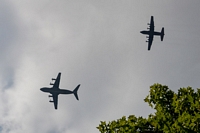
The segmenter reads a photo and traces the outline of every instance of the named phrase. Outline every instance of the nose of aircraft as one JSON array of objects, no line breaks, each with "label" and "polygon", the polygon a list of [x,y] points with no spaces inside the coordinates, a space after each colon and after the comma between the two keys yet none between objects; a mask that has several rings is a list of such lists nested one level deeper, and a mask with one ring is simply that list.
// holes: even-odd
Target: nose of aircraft
[{"label": "nose of aircraft", "polygon": [[43,91],[44,91],[42,87],[40,90]]}]

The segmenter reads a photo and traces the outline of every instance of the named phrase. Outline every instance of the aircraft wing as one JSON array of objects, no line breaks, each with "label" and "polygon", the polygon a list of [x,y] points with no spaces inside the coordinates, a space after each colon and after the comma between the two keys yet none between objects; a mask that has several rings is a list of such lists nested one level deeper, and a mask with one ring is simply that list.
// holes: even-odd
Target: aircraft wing
[{"label": "aircraft wing", "polygon": [[154,20],[153,16],[151,16],[150,25],[150,31],[154,31]]},{"label": "aircraft wing", "polygon": [[53,97],[53,101],[55,109],[57,109],[58,99],[58,94],[53,94],[52,97]]},{"label": "aircraft wing", "polygon": [[55,83],[53,84],[53,88],[59,88],[60,79],[61,75],[61,74],[60,72],[55,80]]},{"label": "aircraft wing", "polygon": [[148,46],[148,50],[152,49],[151,48],[151,47],[153,40],[153,35],[149,35]]}]

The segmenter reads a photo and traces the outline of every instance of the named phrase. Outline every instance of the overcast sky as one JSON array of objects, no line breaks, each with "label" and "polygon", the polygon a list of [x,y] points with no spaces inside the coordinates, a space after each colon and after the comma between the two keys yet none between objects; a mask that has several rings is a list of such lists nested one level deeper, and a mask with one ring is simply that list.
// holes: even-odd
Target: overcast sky
[{"label": "overcast sky", "polygon": [[[0,9],[0,91],[0,132],[5,133],[73,133],[98,133],[97,127],[101,121],[111,121],[126,116],[133,115],[147,117],[149,114],[154,112],[143,99],[148,95],[150,86],[157,82],[167,86],[176,92],[181,87],[185,87],[190,86],[194,88],[200,88],[199,78],[200,74],[199,52],[200,48],[200,0],[195,0],[191,1],[185,0],[170,0],[166,1],[154,0],[149,1],[121,0],[44,0],[1,0]],[[40,91],[41,87],[50,87],[51,78],[56,78],[58,72],[62,72],[60,84],[60,88],[72,90],[79,84],[81,84],[78,93],[80,101],[77,101],[74,95],[59,95],[58,102],[58,110],[55,110],[53,104],[49,102],[48,94]],[[165,30],[164,42],[160,42],[160,37],[155,37],[150,52],[147,49],[146,37],[139,32],[146,29],[152,15],[154,16],[155,30],[160,31],[163,26]]]}]

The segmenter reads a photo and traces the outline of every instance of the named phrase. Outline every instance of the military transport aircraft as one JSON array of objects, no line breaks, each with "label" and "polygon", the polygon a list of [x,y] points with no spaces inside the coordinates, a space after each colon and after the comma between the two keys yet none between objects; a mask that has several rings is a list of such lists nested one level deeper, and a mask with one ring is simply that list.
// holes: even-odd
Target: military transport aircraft
[{"label": "military transport aircraft", "polygon": [[145,42],[148,42],[148,50],[152,49],[151,48],[151,47],[153,40],[154,35],[156,35],[160,36],[162,42],[165,34],[164,33],[164,26],[161,31],[162,32],[155,32],[154,29],[154,21],[153,16],[151,16],[150,25],[148,22],[149,27],[146,29],[149,29],[149,31],[141,31],[140,33],[148,35],[147,38],[149,39]]},{"label": "military transport aircraft", "polygon": [[58,99],[58,95],[61,94],[74,94],[77,100],[79,100],[78,97],[78,96],[77,92],[80,86],[80,83],[73,91],[61,89],[60,90],[59,85],[60,81],[61,73],[59,73],[56,79],[52,78],[53,82],[55,79],[55,81],[56,82],[52,83],[49,84],[54,86],[50,88],[45,87],[40,89],[41,91],[46,92],[51,94],[53,95],[49,95],[49,97],[53,97],[53,101],[50,100],[49,102],[53,102],[54,104],[55,109],[57,109]]}]

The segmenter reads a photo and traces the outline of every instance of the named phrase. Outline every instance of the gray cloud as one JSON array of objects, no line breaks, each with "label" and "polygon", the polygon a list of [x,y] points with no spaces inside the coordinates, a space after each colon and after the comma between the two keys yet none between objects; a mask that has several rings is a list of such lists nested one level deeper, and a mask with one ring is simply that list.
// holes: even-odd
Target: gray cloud
[{"label": "gray cloud", "polygon": [[[73,133],[84,132],[99,132],[96,128],[101,120],[109,120],[117,119],[124,115],[134,114],[138,116],[145,116],[153,112],[143,100],[148,93],[150,85],[157,82],[168,85],[174,90],[184,86],[198,87],[199,68],[198,57],[199,40],[198,36],[199,32],[198,28],[199,20],[197,1],[193,3],[185,1],[177,2],[159,2],[156,0],[149,2],[119,1],[68,1],[47,1],[11,2],[2,4],[0,16],[2,19],[0,28],[1,29],[1,69],[0,84],[1,88],[0,95],[0,114],[1,118],[0,122],[2,133],[41,132],[47,133],[56,132],[62,133],[67,132]],[[77,102],[73,95],[59,95],[58,110],[54,110],[53,105],[48,102],[48,94],[40,92],[39,88],[47,86],[53,77],[56,77],[58,72],[62,72],[60,87],[72,90],[80,83],[79,96],[80,100]],[[159,32],[164,25],[166,34],[163,42],[160,42],[160,38],[155,37],[151,51],[147,51],[147,45],[145,42],[145,37],[138,32],[146,28],[151,15],[154,15],[155,21],[155,28]]]}]

